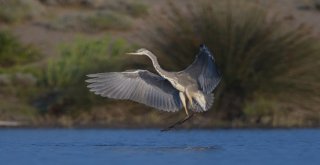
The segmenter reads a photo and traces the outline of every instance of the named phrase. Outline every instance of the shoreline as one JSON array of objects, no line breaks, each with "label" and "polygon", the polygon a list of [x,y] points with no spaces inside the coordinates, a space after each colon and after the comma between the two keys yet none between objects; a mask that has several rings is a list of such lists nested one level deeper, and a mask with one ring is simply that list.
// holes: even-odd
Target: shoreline
[{"label": "shoreline", "polygon": [[[124,130],[122,129],[128,130],[159,129],[159,130],[164,128],[168,126],[169,125],[157,125],[153,124],[148,126],[139,124],[131,125],[116,125],[118,124],[108,125],[96,124],[74,125],[70,126],[58,124],[39,125],[35,124],[25,124],[17,122],[11,121],[9,123],[3,124],[3,121],[0,121],[0,129],[105,129]],[[221,126],[217,125],[209,126],[203,126],[188,124],[184,125],[182,125],[172,130],[217,130],[222,129],[226,130],[231,129],[235,129],[239,130],[246,129],[259,129],[263,130],[274,129],[320,129],[320,125],[312,125],[290,126],[282,126],[260,125],[255,125],[249,124],[238,126],[232,126],[232,124],[228,125]]]}]

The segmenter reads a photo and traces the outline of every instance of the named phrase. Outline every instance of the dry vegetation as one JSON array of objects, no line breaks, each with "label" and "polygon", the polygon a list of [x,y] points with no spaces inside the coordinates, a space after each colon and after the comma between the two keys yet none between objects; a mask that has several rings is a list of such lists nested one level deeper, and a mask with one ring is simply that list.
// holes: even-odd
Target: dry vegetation
[{"label": "dry vegetation", "polygon": [[[208,113],[198,115],[184,127],[254,127],[258,126],[269,127],[299,127],[320,125],[320,113],[318,106],[320,101],[319,90],[320,49],[319,38],[310,27],[303,25],[299,22],[291,23],[287,18],[272,14],[265,5],[249,0],[208,1],[203,0],[196,3],[175,1],[167,3],[154,2],[158,5],[130,0],[115,1],[85,0],[60,1],[56,0],[16,0],[8,2],[0,0],[0,23],[8,28],[0,28],[0,100],[0,120],[13,120],[22,122],[27,125],[38,126],[77,126],[86,127],[90,126],[109,127],[160,127],[183,116],[183,113],[173,114],[160,112],[136,103],[110,100],[101,98],[89,93],[84,82],[86,74],[95,72],[114,71],[143,67],[152,69],[149,60],[134,59],[123,56],[125,52],[132,51],[139,47],[147,47],[159,56],[160,62],[167,70],[181,70],[192,62],[200,43],[204,43],[213,51],[223,75],[223,80],[216,91],[216,98],[214,106]],[[50,57],[39,49],[38,45],[22,44],[14,34],[14,29],[19,26],[29,28],[43,28],[49,35],[42,40],[49,43],[56,43],[45,49],[54,49],[57,55]],[[77,34],[81,36],[70,39],[68,43],[61,44],[50,37],[50,33],[63,35],[68,34]],[[7,12],[18,8],[20,12]]]}]

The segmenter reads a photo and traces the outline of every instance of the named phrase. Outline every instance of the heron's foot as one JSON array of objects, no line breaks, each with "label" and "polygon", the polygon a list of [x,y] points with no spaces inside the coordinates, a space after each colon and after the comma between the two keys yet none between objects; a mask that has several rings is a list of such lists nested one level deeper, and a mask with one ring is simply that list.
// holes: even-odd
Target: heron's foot
[{"label": "heron's foot", "polygon": [[161,130],[161,132],[168,131],[176,127],[177,126],[182,124],[188,120],[192,117],[193,117],[194,113],[190,113],[192,114],[187,116],[182,120],[180,120],[166,128]]}]

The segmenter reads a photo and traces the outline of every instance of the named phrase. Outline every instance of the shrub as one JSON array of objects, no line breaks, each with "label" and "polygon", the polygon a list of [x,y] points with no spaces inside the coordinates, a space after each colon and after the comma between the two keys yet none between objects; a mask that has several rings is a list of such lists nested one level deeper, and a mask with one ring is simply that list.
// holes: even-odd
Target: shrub
[{"label": "shrub", "polygon": [[55,113],[64,113],[66,109],[71,109],[74,107],[89,108],[93,100],[94,95],[91,94],[86,87],[85,79],[87,74],[93,73],[110,71],[122,67],[122,63],[120,61],[121,57],[129,48],[128,44],[124,40],[118,39],[112,39],[108,37],[102,40],[94,39],[96,40],[88,40],[81,38],[75,41],[74,43],[62,46],[60,51],[61,55],[58,59],[51,59],[45,72],[42,84],[50,90],[41,96],[35,101],[38,107],[39,107],[46,111],[52,111]]},{"label": "shrub", "polygon": [[[275,17],[271,17],[267,10],[252,1],[216,1],[198,1],[195,3],[190,2],[186,5],[176,4],[172,2],[168,5],[169,10],[164,10],[162,16],[158,15],[152,18],[146,24],[154,26],[148,31],[144,31],[142,35],[149,46],[156,54],[160,55],[159,59],[164,61],[164,67],[173,70],[179,70],[183,69],[193,61],[198,48],[199,44],[204,43],[211,49],[222,72],[223,76],[223,80],[216,92],[215,106],[223,112],[223,116],[230,119],[243,116],[243,111],[244,103],[249,101],[254,102],[254,94],[258,92],[261,93],[268,93],[273,96],[289,103],[297,102],[297,100],[301,98],[306,100],[300,100],[298,104],[308,106],[305,101],[315,97],[319,97],[320,85],[319,87],[320,74],[317,73],[320,68],[319,44],[318,40],[314,39],[310,30],[302,26],[297,26],[289,25],[282,20]],[[288,93],[290,97],[285,97]]]},{"label": "shrub", "polygon": [[7,31],[0,31],[0,68],[6,68],[11,67],[17,65],[25,64],[29,62],[31,62],[38,58],[40,55],[38,51],[33,47],[30,45],[23,45],[20,43],[18,41],[12,34]]},{"label": "shrub", "polygon": [[118,39],[114,40],[108,37],[102,40],[97,39],[93,40],[88,40],[81,38],[77,39],[74,43],[67,45],[62,45],[60,49],[60,57],[57,59],[51,59],[48,64],[46,75],[46,81],[47,85],[51,86],[60,87],[77,85],[80,81],[84,80],[86,74],[99,71],[121,68],[121,64],[119,63],[120,55],[124,54],[128,50],[129,46],[124,40]]}]

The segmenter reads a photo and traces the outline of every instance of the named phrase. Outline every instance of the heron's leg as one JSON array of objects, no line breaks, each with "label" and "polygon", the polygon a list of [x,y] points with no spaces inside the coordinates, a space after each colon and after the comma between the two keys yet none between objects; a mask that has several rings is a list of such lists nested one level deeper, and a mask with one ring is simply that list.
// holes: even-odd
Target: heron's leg
[{"label": "heron's leg", "polygon": [[178,125],[180,125],[184,123],[186,121],[190,119],[193,115],[193,112],[190,116],[189,114],[186,103],[186,99],[184,93],[180,92],[179,95],[184,108],[187,116],[183,119],[178,121],[172,125],[166,128],[161,130],[162,131],[168,131]]},{"label": "heron's leg", "polygon": [[190,88],[187,88],[185,93],[186,95],[184,96],[186,96],[188,100],[190,105],[193,105],[193,100],[190,94],[189,89]]},{"label": "heron's leg", "polygon": [[187,121],[188,120],[192,117],[193,117],[194,113],[192,113],[192,114],[187,116],[182,120],[180,120],[166,128],[161,130],[163,132],[164,131],[168,131],[174,128],[175,126],[180,125]]},{"label": "heron's leg", "polygon": [[185,93],[180,92],[179,95],[182,103],[185,111],[187,115],[188,117],[189,115],[189,114],[186,103],[186,98],[184,94]]}]

